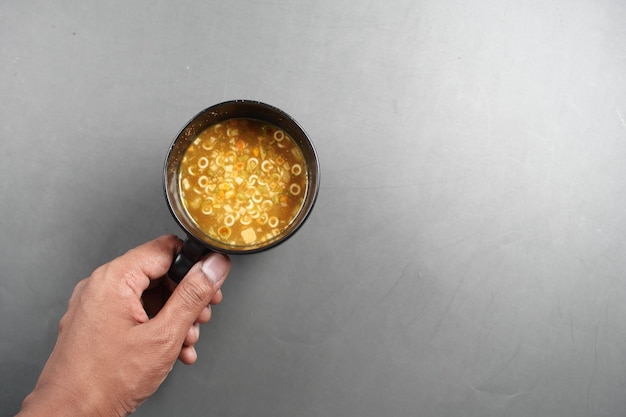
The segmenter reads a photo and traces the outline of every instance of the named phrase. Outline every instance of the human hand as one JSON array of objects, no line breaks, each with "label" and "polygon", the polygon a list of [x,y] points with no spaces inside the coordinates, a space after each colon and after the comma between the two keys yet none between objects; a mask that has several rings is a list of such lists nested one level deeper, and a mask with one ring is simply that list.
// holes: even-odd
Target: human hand
[{"label": "human hand", "polygon": [[199,336],[199,325],[208,322],[211,316],[211,304],[218,304],[222,298],[220,288],[230,270],[230,261],[225,255],[212,253],[194,266],[177,287],[164,277],[175,255],[181,248],[182,243],[177,237],[167,235],[146,243],[95,270],[91,276],[76,285],[66,313],[61,319],[57,342],[44,368],[33,392],[25,399],[20,416],[126,416],[131,413],[157,389],[171,370],[177,358],[185,364],[193,364],[197,357],[194,346]]}]

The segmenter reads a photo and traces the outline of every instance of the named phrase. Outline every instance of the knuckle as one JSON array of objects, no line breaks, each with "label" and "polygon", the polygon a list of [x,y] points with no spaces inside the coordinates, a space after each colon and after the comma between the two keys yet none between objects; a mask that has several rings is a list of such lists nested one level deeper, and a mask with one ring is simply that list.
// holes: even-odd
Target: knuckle
[{"label": "knuckle", "polygon": [[173,328],[167,326],[163,326],[160,330],[157,335],[158,343],[156,344],[166,351],[171,347],[177,345],[178,341],[177,335]]},{"label": "knuckle", "polygon": [[188,280],[182,282],[178,287],[182,299],[187,303],[194,305],[207,305],[210,299],[211,288],[207,281],[203,282],[200,280]]},{"label": "knuckle", "polygon": [[59,333],[63,333],[67,327],[68,325],[69,318],[68,313],[65,313],[61,318],[58,325],[58,331]]}]

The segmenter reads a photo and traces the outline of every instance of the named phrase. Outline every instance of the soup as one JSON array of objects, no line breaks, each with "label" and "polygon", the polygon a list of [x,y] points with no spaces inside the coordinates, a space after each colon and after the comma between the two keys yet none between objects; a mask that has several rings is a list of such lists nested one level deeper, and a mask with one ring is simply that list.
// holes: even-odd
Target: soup
[{"label": "soup", "polygon": [[202,131],[186,150],[179,168],[179,190],[185,209],[201,230],[213,239],[232,246],[249,246],[262,244],[281,234],[293,221],[302,207],[307,190],[307,168],[301,149],[285,131],[273,125],[255,119],[235,118],[215,124]]}]

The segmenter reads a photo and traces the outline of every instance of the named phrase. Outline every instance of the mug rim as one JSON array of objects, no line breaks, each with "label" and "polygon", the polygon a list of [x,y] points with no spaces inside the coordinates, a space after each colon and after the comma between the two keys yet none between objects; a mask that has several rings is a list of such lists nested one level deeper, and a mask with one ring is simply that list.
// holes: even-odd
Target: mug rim
[{"label": "mug rim", "polygon": [[[320,185],[320,171],[318,154],[308,134],[296,120],[284,111],[272,105],[257,100],[241,99],[220,102],[210,106],[195,114],[184,126],[175,137],[170,146],[166,155],[163,170],[163,182],[164,192],[168,208],[176,222],[183,230],[189,238],[210,250],[230,254],[243,254],[260,252],[274,247],[286,241],[298,231],[307,220],[316,202]],[[199,233],[195,230],[191,230],[187,225],[194,225],[194,221],[183,207],[182,214],[173,207],[177,204],[173,201],[179,194],[178,175],[178,163],[173,168],[170,162],[179,141],[192,140],[198,133],[214,123],[235,118],[248,118],[266,121],[286,131],[303,152],[307,168],[307,193],[300,210],[289,226],[277,237],[264,243],[246,246],[233,246],[212,238],[206,233]],[[263,118],[235,114],[249,112],[254,109],[264,111],[275,116],[277,120],[268,120]],[[195,135],[190,133],[194,124],[206,116],[210,119],[213,115],[214,120],[207,124],[199,123],[201,127]],[[293,129],[286,129],[280,124],[289,124]],[[307,146],[307,150],[302,149],[303,144]],[[187,150],[188,144],[184,148],[182,153]],[[172,167],[176,172],[172,173]],[[172,174],[176,174],[172,180]],[[201,228],[195,227],[201,232]]]}]

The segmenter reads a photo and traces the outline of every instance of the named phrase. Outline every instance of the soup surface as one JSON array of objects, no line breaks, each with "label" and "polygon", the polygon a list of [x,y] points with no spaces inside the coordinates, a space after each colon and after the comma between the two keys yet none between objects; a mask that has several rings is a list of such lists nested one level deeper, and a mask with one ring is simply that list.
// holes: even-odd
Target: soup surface
[{"label": "soup surface", "polygon": [[201,230],[213,239],[232,246],[250,246],[264,243],[281,234],[292,222],[302,207],[307,188],[307,170],[302,152],[299,147],[286,132],[268,123],[252,119],[235,118],[223,121],[202,131],[185,152],[179,170],[179,189],[185,209]]}]

